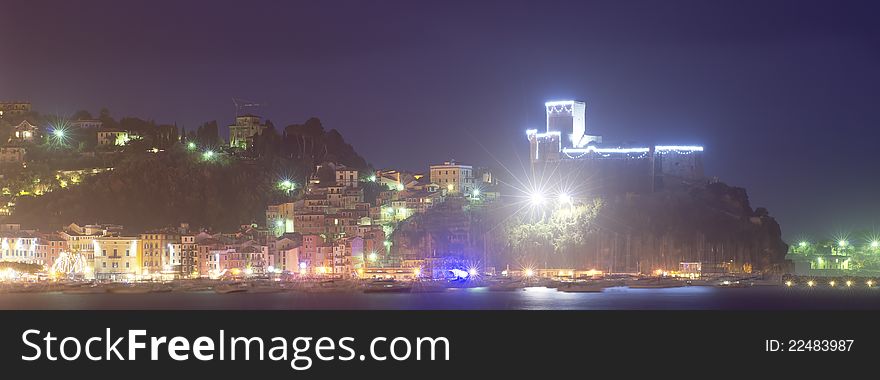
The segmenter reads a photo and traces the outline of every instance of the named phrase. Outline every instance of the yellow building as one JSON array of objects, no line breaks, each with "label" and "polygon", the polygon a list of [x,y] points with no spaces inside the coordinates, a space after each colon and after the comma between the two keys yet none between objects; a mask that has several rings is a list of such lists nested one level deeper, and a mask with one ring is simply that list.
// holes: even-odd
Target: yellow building
[{"label": "yellow building", "polygon": [[430,182],[439,186],[439,189],[447,194],[468,194],[474,189],[475,185],[472,166],[460,164],[454,161],[447,161],[442,164],[430,165]]},{"label": "yellow building", "polygon": [[94,263],[94,271],[95,279],[100,280],[122,281],[127,280],[136,280],[141,272],[141,252],[139,248],[139,241],[137,237],[112,236],[98,237],[92,240]]},{"label": "yellow building", "polygon": [[172,257],[173,245],[181,243],[179,235],[167,232],[152,232],[140,234],[140,244],[142,251],[142,266],[144,274],[171,273],[180,268],[174,268],[175,262],[180,263],[179,258]]}]

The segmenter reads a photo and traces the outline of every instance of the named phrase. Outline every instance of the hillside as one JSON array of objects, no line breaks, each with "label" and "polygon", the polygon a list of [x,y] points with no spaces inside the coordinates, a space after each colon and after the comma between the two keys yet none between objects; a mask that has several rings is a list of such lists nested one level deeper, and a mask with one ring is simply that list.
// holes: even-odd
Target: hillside
[{"label": "hillside", "polygon": [[[250,150],[227,153],[203,143],[205,127],[188,135],[197,145],[190,147],[184,142],[167,144],[162,151],[152,152],[155,141],[148,139],[132,142],[116,153],[113,170],[83,179],[81,184],[56,189],[41,196],[21,196],[17,198],[15,211],[7,220],[35,228],[54,229],[71,222],[88,223],[117,223],[136,231],[175,225],[185,221],[193,226],[227,230],[249,223],[263,223],[266,204],[296,197],[296,192],[289,194],[277,187],[278,182],[287,179],[302,186],[317,164],[330,159],[361,170],[367,169],[366,161],[334,130],[325,132],[316,118],[305,123],[310,126],[304,133],[298,125],[289,126],[281,136],[271,127],[256,141]],[[215,153],[209,158],[204,153],[209,150]],[[212,139],[217,142],[215,129]]]},{"label": "hillside", "polygon": [[498,204],[488,207],[470,208],[466,204],[452,203],[437,207],[424,215],[405,221],[395,233],[394,248],[409,256],[422,252],[434,252],[438,255],[455,255],[468,257],[475,262],[483,262],[486,257],[493,257],[492,261],[484,264],[499,267],[595,268],[602,271],[647,273],[659,269],[670,271],[678,270],[681,262],[702,262],[704,271],[779,271],[788,247],[782,240],[780,227],[764,208],[752,209],[745,189],[714,183],[685,188],[678,188],[645,194],[624,194],[584,200],[566,208],[546,209],[545,214],[521,205]]}]

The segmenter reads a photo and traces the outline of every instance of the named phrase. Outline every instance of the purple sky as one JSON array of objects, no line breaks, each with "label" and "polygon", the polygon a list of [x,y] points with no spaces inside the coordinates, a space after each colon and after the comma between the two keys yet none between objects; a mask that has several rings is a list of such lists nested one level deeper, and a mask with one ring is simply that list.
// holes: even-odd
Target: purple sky
[{"label": "purple sky", "polygon": [[748,189],[754,206],[765,206],[779,219],[787,237],[828,234],[855,228],[880,226],[880,177],[876,155],[880,123],[880,9],[870,2],[748,1],[604,1],[195,1],[60,1],[6,0],[1,13],[0,99],[28,99],[39,112],[69,114],[76,110],[108,107],[115,117],[131,115],[192,128],[209,119],[228,125],[233,115],[232,96],[268,104],[255,112],[282,126],[318,116],[327,128],[337,128],[374,166],[424,170],[428,164],[451,158],[483,165],[514,164],[528,157],[524,129],[543,127],[543,101],[570,98],[588,102],[587,131],[604,135],[607,141],[706,145],[706,174]]}]

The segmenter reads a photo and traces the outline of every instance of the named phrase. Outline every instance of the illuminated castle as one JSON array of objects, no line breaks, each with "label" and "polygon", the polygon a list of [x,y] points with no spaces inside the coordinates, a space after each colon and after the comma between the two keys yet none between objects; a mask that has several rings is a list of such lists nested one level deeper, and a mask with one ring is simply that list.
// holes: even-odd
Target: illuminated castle
[{"label": "illuminated castle", "polygon": [[586,106],[584,102],[571,100],[546,102],[546,130],[540,133],[537,129],[526,130],[530,146],[530,158],[533,168],[552,166],[557,170],[562,169],[562,173],[569,173],[575,170],[583,172],[593,183],[593,187],[602,192],[636,192],[653,191],[662,187],[676,184],[700,182],[704,180],[702,158],[703,147],[686,145],[622,146],[603,144],[601,135],[589,135],[586,126]]}]

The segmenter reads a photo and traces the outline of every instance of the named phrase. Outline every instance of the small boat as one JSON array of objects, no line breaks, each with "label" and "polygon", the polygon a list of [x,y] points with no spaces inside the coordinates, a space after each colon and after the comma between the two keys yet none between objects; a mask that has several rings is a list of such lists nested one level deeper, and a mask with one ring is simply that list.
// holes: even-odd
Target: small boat
[{"label": "small boat", "polygon": [[412,289],[412,285],[406,284],[393,280],[378,280],[367,283],[363,290],[364,293],[409,293]]},{"label": "small boat", "polygon": [[756,279],[751,281],[751,285],[754,286],[782,286],[783,282],[781,280],[769,279]]},{"label": "small boat", "polygon": [[598,281],[592,281],[588,282],[577,282],[567,283],[558,287],[557,290],[564,292],[580,293],[593,292],[602,292],[606,287],[610,287],[610,285],[606,283]]},{"label": "small boat", "polygon": [[219,294],[227,294],[247,292],[248,288],[242,286],[236,285],[219,285],[221,286],[214,287],[214,291]]},{"label": "small boat", "polygon": [[739,280],[722,280],[717,285],[718,287],[727,288],[743,288],[752,286],[751,282]]},{"label": "small boat", "polygon": [[669,288],[682,287],[686,285],[683,281],[673,279],[655,278],[645,278],[634,281],[627,283],[627,287],[635,289],[650,289]]},{"label": "small boat", "polygon": [[522,282],[513,280],[499,280],[490,284],[487,288],[490,291],[511,291],[520,290],[524,288],[524,284]]},{"label": "small boat", "polygon": [[97,286],[90,286],[86,287],[81,287],[66,289],[62,291],[65,294],[99,294],[106,293],[107,289],[103,287]]},{"label": "small boat", "polygon": [[259,285],[253,286],[246,288],[247,293],[277,293],[281,292],[285,290],[279,286],[267,285]]},{"label": "small boat", "polygon": [[356,286],[353,282],[342,280],[329,280],[327,281],[323,281],[317,284],[317,288],[328,290],[342,291],[345,290],[351,290]]},{"label": "small boat", "polygon": [[186,287],[182,289],[180,289],[181,291],[190,292],[197,292],[210,291],[212,287],[208,286],[193,286],[189,287]]},{"label": "small boat", "polygon": [[157,287],[150,288],[149,291],[151,293],[164,293],[173,291],[173,288],[170,286],[155,286]]},{"label": "small boat", "polygon": [[444,292],[448,289],[443,283],[431,281],[420,281],[415,283],[412,287],[411,292],[416,293],[435,293]]},{"label": "small boat", "polygon": [[108,289],[108,293],[123,294],[142,294],[150,292],[151,289],[149,287],[139,286],[119,286],[121,287],[116,287]]}]

